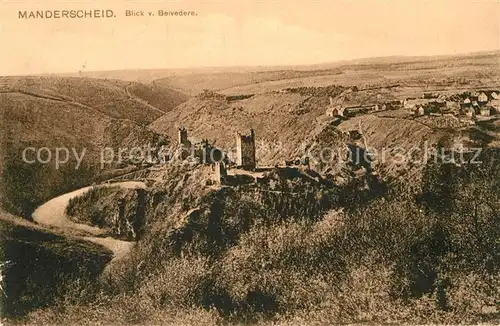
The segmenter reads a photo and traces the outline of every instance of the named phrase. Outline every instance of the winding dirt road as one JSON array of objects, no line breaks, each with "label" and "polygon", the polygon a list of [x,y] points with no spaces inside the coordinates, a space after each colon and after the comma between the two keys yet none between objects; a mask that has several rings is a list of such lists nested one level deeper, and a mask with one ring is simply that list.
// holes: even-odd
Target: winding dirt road
[{"label": "winding dirt road", "polygon": [[126,181],[122,182],[105,184],[94,186],[85,187],[63,195],[59,196],[48,201],[36,209],[32,215],[34,221],[40,224],[58,228],[62,231],[74,234],[75,232],[80,233],[90,234],[90,236],[80,236],[84,239],[106,247],[113,252],[113,258],[110,263],[120,259],[126,255],[130,251],[134,244],[134,242],[120,240],[109,237],[98,237],[106,232],[105,230],[87,225],[73,222],[67,216],[65,212],[66,208],[69,204],[69,200],[86,192],[95,187],[104,187],[117,186],[129,189],[136,189],[141,188],[145,190],[146,186],[143,182],[133,181]]}]

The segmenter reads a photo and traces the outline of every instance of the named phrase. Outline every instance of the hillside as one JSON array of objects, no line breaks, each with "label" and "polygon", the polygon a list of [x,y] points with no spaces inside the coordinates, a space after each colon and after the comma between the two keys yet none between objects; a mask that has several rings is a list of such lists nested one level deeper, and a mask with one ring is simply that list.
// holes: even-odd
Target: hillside
[{"label": "hillside", "polygon": [[[367,146],[368,151],[373,151],[374,167],[380,174],[382,178],[396,178],[402,181],[411,179],[413,184],[418,185],[421,178],[422,171],[425,166],[425,150],[430,153],[431,149],[435,147],[442,138],[450,134],[450,130],[441,130],[432,128],[413,120],[408,119],[387,117],[372,115],[366,115],[353,118],[343,122],[339,126],[339,130],[347,132],[350,130],[361,130],[363,137],[363,142],[362,147]],[[413,152],[412,157],[401,156]]]},{"label": "hillside", "polygon": [[81,78],[39,77],[3,77],[0,92],[1,113],[3,122],[2,141],[12,143],[46,143],[47,147],[56,143],[60,146],[78,146],[79,148],[105,146],[117,141],[113,138],[125,138],[124,135],[138,132],[139,126],[151,122],[187,99],[186,95],[171,90],[144,84]]},{"label": "hillside", "polygon": [[456,87],[460,86],[475,87],[500,84],[498,69],[500,57],[499,51],[490,53],[476,53],[464,55],[450,56],[415,57],[393,57],[360,59],[305,66],[275,67],[269,67],[264,71],[258,67],[251,69],[236,68],[232,70],[194,71],[184,73],[178,72],[172,76],[156,79],[154,83],[176,89],[194,95],[205,89],[218,91],[227,95],[262,93],[289,87],[301,87],[326,86],[331,84],[363,86],[400,83],[422,87]]},{"label": "hillside", "polygon": [[[181,93],[160,87],[131,83],[83,78],[37,77],[6,77],[1,79],[0,106],[2,121],[1,143],[4,173],[2,179],[4,199],[16,195],[15,203],[3,204],[17,214],[29,216],[32,209],[42,201],[72,188],[85,185],[104,171],[100,165],[101,152],[106,148],[116,152],[120,149],[130,149],[136,146],[157,146],[166,140],[148,130],[145,126],[178,104],[186,100],[187,96]],[[34,148],[28,155],[29,161],[36,157],[37,150],[46,148],[40,157],[48,162],[44,164],[32,164],[25,162],[22,156],[23,150],[29,147]],[[60,160],[66,162],[56,167],[56,152],[58,148],[62,149]],[[128,163],[125,154],[122,166],[112,165],[105,167],[125,167]],[[82,163],[78,165],[78,157],[83,157]],[[21,209],[16,207],[21,204],[27,206]]]},{"label": "hillside", "polygon": [[[330,151],[344,155],[342,151],[350,140],[345,135],[352,130],[360,131],[364,137],[354,146],[375,150],[379,155],[380,164],[376,163],[378,172],[384,177],[395,178],[408,177],[407,173],[414,177],[418,177],[423,165],[413,162],[401,162],[400,155],[413,150],[417,156],[423,154],[426,148],[433,149],[443,137],[455,137],[461,141],[475,143],[470,138],[471,134],[468,128],[459,131],[431,124],[435,121],[449,119],[431,117],[414,119],[403,111],[394,110],[373,114],[361,115],[343,120],[333,119],[325,115],[329,95],[335,97],[343,92],[343,87],[330,86],[326,87],[290,89],[286,91],[262,93],[236,100],[223,96],[199,95],[169,112],[151,124],[151,130],[176,140],[178,127],[187,127],[189,138],[193,140],[208,139],[210,143],[225,150],[231,158],[235,159],[236,133],[248,133],[251,127],[256,131],[256,155],[259,166],[283,165],[285,160],[306,156],[311,156],[313,164],[320,159],[321,152]],[[405,93],[404,89],[396,88],[343,93],[346,105],[363,105],[395,100],[400,100],[400,94]],[[330,162],[316,166],[322,173],[331,168],[338,171],[334,166],[338,163],[338,157]]]},{"label": "hillside", "polygon": [[[321,90],[322,94],[318,96],[310,96],[306,91],[302,93],[288,92],[271,92],[252,96],[246,99],[232,101],[224,98],[200,95],[184,103],[152,123],[150,127],[155,132],[168,135],[171,139],[177,139],[177,131],[180,126],[187,128],[189,137],[200,140],[206,138],[213,144],[226,150],[234,155],[236,145],[235,141],[236,133],[249,133],[250,128],[255,129],[257,140],[257,154],[259,165],[267,166],[275,164],[289,158],[304,143],[317,124],[317,119],[321,118],[328,103],[328,96],[336,96],[342,91],[342,87],[332,86]],[[313,95],[315,90],[310,90]]]}]

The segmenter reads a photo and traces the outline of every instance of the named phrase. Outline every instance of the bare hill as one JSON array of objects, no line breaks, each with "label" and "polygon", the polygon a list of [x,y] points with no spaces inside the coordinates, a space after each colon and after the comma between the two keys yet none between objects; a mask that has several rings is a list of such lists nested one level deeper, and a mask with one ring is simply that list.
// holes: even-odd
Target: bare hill
[{"label": "bare hill", "polygon": [[208,70],[192,71],[184,73],[180,72],[157,80],[153,83],[177,89],[193,95],[207,89],[218,91],[228,95],[246,94],[266,92],[291,87],[326,86],[332,84],[364,86],[397,83],[403,83],[407,85],[430,86],[454,86],[465,85],[469,87],[481,87],[500,83],[499,71],[500,57],[500,52],[490,52],[451,56],[409,57],[391,57],[360,59],[313,65],[282,67],[266,67],[265,72],[261,66],[250,69],[237,68],[218,70]]},{"label": "bare hill", "polygon": [[1,114],[3,122],[2,141],[8,148],[16,148],[25,144],[36,144],[42,146],[76,147],[90,151],[100,149],[106,146],[123,146],[144,142],[153,135],[143,127],[186,99],[185,95],[177,92],[149,85],[81,78],[37,77],[16,77],[2,79],[4,86],[0,91]]}]

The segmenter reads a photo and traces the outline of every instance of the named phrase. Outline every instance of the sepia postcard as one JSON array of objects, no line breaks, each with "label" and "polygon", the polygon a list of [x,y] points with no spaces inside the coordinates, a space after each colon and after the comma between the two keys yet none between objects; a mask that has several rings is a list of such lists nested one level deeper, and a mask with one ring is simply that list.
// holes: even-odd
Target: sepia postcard
[{"label": "sepia postcard", "polygon": [[443,325],[500,325],[500,0],[147,0],[0,0],[0,325]]}]

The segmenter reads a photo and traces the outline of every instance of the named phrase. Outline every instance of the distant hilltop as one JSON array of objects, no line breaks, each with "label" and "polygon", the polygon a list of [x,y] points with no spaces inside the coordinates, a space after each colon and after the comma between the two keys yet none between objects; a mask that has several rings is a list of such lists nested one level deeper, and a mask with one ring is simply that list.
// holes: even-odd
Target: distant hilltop
[{"label": "distant hilltop", "polygon": [[457,60],[460,62],[464,60],[496,59],[497,67],[500,59],[500,50],[448,55],[420,56],[393,56],[353,59],[314,64],[274,66],[239,66],[217,67],[197,67],[175,68],[142,69],[138,68],[132,69],[124,69],[93,71],[82,71],[54,73],[46,73],[41,75],[75,76],[82,77],[107,78],[134,81],[151,82],[157,79],[180,76],[215,74],[236,73],[240,74],[247,73],[255,73],[285,71],[297,71],[299,72],[323,70],[325,74],[333,69],[346,69],[352,66],[375,65],[401,64],[423,62],[434,62],[436,66]]}]

